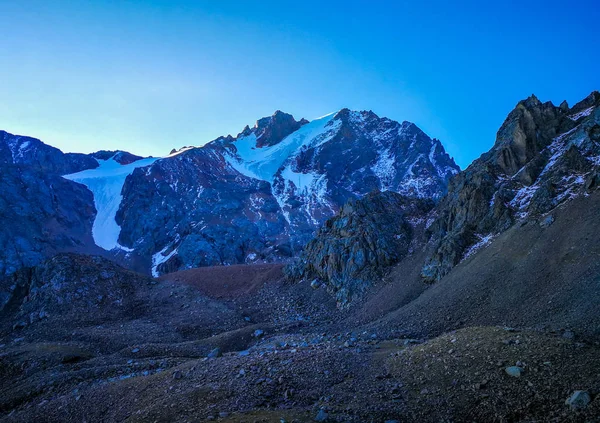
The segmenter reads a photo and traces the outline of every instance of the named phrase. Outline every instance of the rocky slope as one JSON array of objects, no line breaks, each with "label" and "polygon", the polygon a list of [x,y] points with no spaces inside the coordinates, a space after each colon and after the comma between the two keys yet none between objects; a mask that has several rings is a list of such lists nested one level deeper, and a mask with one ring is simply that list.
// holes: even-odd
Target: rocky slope
[{"label": "rocky slope", "polygon": [[[496,237],[490,244],[472,253],[435,284],[424,285],[417,271],[424,262],[423,256],[407,269],[402,261],[387,277],[385,287],[357,307],[364,316],[362,322],[373,321],[372,329],[380,333],[389,329],[400,329],[406,336],[432,337],[464,326],[491,325],[548,329],[585,339],[600,340],[600,315],[595,311],[600,300],[600,241],[597,235],[600,230],[600,221],[597,217],[600,204],[600,190],[595,190],[586,195],[580,196],[555,208],[548,216],[526,219],[523,225],[515,225]],[[403,301],[403,292],[421,287],[411,299]]]},{"label": "rocky slope", "polygon": [[531,216],[540,216],[550,211],[558,205],[597,186],[600,178],[600,93],[594,92],[585,99],[571,108],[564,102],[558,107],[549,102],[543,103],[534,96],[520,102],[507,118],[498,132],[496,142],[491,150],[483,155],[451,181],[447,194],[438,207],[438,218],[431,228],[433,250],[423,268],[423,277],[430,282],[440,280],[449,270],[463,259],[471,247],[483,244],[515,223]]},{"label": "rocky slope", "polygon": [[202,147],[189,149],[173,157],[157,161],[147,169],[136,170],[126,181],[123,190],[123,200],[116,218],[121,228],[119,243],[145,257],[151,257],[153,274],[199,266],[263,261],[284,260],[296,254],[326,219],[334,215],[347,200],[359,198],[375,189],[388,190],[416,198],[438,199],[445,193],[448,180],[459,170],[438,140],[431,139],[413,124],[406,122],[401,124],[368,112],[355,112],[345,109],[310,122],[305,120],[297,121],[290,115],[280,112],[258,121],[253,128],[246,127],[237,137],[222,137]]},{"label": "rocky slope", "polygon": [[[88,155],[62,152],[34,138],[15,135],[0,131],[0,220],[4,224],[0,232],[0,241],[4,248],[0,253],[0,275],[9,274],[24,266],[32,266],[57,253],[66,251],[99,254],[124,262],[132,263],[121,251],[106,251],[104,241],[106,236],[119,229],[114,221],[114,215],[120,204],[122,181],[119,187],[119,178],[125,178],[127,169],[146,164],[142,158],[123,151],[101,151]],[[111,178],[103,178],[101,184],[82,184],[90,174],[106,174],[106,164],[115,164],[111,170]],[[116,209],[111,212],[110,204]]]},{"label": "rocky slope", "polygon": [[[324,289],[312,289],[307,281],[291,284],[281,280],[280,265],[224,266],[176,272],[155,280],[128,271],[98,257],[62,255],[31,269],[23,270],[0,282],[3,301],[0,305],[0,422],[128,421],[266,421],[384,422],[392,419],[412,421],[593,421],[600,408],[600,351],[597,344],[576,326],[557,332],[525,327],[532,323],[541,324],[550,315],[558,326],[566,322],[549,301],[539,301],[538,315],[522,326],[483,326],[489,305],[480,302],[477,291],[440,299],[460,313],[477,312],[468,323],[448,322],[444,309],[405,308],[364,325],[355,325],[361,309],[338,310]],[[452,324],[452,331],[428,339],[403,335],[408,320],[411,331]],[[366,294],[373,298],[389,295],[377,285]],[[518,321],[515,313],[505,315],[508,324]],[[553,295],[546,285],[538,286],[539,293]],[[497,294],[511,294],[502,287],[492,287]],[[443,281],[430,287],[430,291],[444,286]],[[526,303],[520,294],[513,297]]]}]

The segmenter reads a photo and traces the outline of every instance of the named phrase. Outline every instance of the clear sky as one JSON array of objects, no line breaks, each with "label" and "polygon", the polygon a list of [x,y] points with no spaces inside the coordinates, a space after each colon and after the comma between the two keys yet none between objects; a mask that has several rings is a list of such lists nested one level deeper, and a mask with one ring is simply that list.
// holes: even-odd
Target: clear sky
[{"label": "clear sky", "polygon": [[440,2],[394,1],[124,1],[0,0],[0,129],[36,137],[65,151],[91,152],[100,149],[124,149],[143,155],[164,155],[174,147],[202,144],[226,133],[236,134],[246,125],[279,109],[310,119],[344,108],[367,109],[396,120],[412,120],[432,137],[439,138],[462,168],[492,146],[498,127],[518,101],[534,93],[543,101],[568,101],[571,105],[600,87],[600,8],[597,1]]}]

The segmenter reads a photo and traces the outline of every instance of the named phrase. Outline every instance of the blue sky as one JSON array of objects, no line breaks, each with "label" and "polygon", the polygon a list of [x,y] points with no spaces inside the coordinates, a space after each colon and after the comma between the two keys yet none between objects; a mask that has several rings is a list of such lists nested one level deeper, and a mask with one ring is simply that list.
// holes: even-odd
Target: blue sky
[{"label": "blue sky", "polygon": [[596,2],[487,2],[281,1],[24,1],[0,2],[0,129],[36,137],[65,151],[91,152],[100,149],[125,149],[143,155],[163,155],[175,146],[200,145],[221,135],[238,133],[245,126],[280,109],[308,120],[345,107],[372,110],[381,116],[414,122],[431,136],[440,139],[462,168],[492,146],[498,127],[518,101],[534,93],[543,101],[568,101],[571,105],[600,87],[600,9]]}]

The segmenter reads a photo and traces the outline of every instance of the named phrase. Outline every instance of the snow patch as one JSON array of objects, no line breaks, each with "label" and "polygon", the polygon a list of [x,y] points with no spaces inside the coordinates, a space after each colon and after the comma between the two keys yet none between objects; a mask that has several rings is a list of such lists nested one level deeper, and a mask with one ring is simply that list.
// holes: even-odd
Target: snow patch
[{"label": "snow patch", "polygon": [[291,168],[291,166],[287,166],[281,173],[281,176],[286,180],[293,183],[296,188],[296,195],[306,195],[313,190],[311,190],[317,177],[316,173],[302,173],[294,172]]},{"label": "snow patch", "polygon": [[594,106],[593,106],[586,109],[573,115],[568,116],[570,120],[576,121],[582,117],[586,117],[590,115],[594,109],[596,107]]},{"label": "snow patch", "polygon": [[171,252],[165,255],[165,253],[169,247],[168,245],[157,253],[152,256],[152,267],[151,269],[153,277],[159,277],[160,275],[157,268],[160,264],[164,263],[169,260],[172,256],[176,254],[178,249],[174,248]]},{"label": "snow patch", "polygon": [[374,174],[376,175],[380,182],[380,187],[381,191],[386,191],[390,189],[393,181],[394,173],[394,165],[396,161],[396,158],[390,147],[380,152],[377,161],[371,168]]},{"label": "snow patch", "polygon": [[176,151],[163,158],[169,158],[177,156],[185,152],[193,149],[197,147],[191,146],[185,146],[187,147],[183,147]]}]

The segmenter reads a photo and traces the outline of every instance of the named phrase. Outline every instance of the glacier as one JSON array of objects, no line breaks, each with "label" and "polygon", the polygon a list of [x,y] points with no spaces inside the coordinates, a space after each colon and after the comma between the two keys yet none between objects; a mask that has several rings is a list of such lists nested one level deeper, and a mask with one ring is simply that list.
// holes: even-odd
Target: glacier
[{"label": "glacier", "polygon": [[132,163],[123,165],[114,160],[114,156],[107,160],[97,160],[99,167],[63,176],[63,178],[85,185],[93,194],[97,214],[93,224],[92,231],[94,242],[100,247],[106,250],[120,249],[128,251],[132,251],[118,244],[118,239],[121,229],[115,219],[118,210],[122,200],[121,192],[126,178],[137,168],[149,166],[160,158],[148,158],[139,160]]}]

